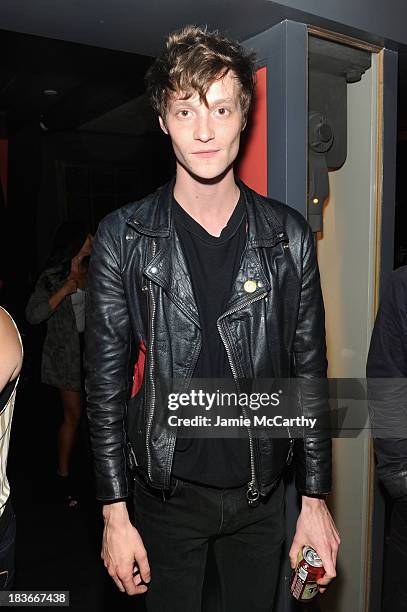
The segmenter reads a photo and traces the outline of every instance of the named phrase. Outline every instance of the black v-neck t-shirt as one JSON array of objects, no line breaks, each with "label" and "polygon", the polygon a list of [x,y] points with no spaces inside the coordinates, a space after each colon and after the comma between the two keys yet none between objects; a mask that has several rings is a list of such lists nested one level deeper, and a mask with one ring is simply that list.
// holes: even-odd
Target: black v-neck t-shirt
[{"label": "black v-neck t-shirt", "polygon": [[[173,199],[173,220],[188,267],[201,324],[202,345],[198,360],[193,374],[194,378],[210,379],[233,378],[227,354],[217,327],[217,319],[226,311],[232,288],[246,243],[246,208],[242,193],[238,202],[227,224],[223,229],[219,237],[211,235],[198,223]],[[240,486],[250,481],[250,460],[248,436],[239,428],[240,437],[177,438],[172,473],[179,478],[202,484],[224,488]],[[212,422],[216,417],[216,413],[212,411]],[[228,390],[233,389],[229,384]],[[237,416],[238,412],[230,416]],[[211,432],[209,427],[208,436]]]}]

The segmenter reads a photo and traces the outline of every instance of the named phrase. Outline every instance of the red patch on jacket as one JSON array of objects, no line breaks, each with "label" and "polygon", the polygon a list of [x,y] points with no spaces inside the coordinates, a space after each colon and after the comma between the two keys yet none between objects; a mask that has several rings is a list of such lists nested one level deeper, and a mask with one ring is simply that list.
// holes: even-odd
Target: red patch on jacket
[{"label": "red patch on jacket", "polygon": [[143,340],[141,340],[139,346],[139,352],[137,362],[135,363],[133,377],[133,382],[131,396],[132,398],[137,394],[140,389],[142,385],[144,373],[145,360],[146,350],[146,346]]}]

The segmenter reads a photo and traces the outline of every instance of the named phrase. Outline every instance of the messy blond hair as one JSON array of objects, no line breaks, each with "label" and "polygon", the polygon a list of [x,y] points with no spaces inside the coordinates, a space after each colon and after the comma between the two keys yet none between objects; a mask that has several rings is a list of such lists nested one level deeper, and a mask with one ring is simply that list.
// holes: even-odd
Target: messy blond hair
[{"label": "messy blond hair", "polygon": [[254,87],[255,65],[255,54],[247,51],[236,42],[231,41],[216,31],[209,32],[205,29],[191,24],[169,35],[164,52],[157,58],[147,72],[145,79],[148,94],[152,105],[157,114],[165,120],[170,96],[175,93],[183,95],[183,99],[188,99],[197,91],[201,101],[207,105],[206,95],[211,83],[224,77],[230,71],[240,83],[240,104],[244,121],[246,120],[250,107]]}]

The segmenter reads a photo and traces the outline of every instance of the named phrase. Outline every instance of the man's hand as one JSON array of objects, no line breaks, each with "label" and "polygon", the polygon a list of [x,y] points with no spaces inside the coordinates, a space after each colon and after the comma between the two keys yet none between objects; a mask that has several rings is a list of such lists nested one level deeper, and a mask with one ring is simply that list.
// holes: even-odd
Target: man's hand
[{"label": "man's hand", "polygon": [[[103,507],[103,514],[105,522],[101,556],[110,575],[121,592],[125,592],[129,595],[141,594],[147,591],[147,585],[140,582],[148,583],[150,579],[150,570],[146,551],[139,533],[130,522],[125,502],[117,502]],[[135,576],[134,571],[139,571]]]},{"label": "man's hand", "polygon": [[322,561],[325,571],[324,576],[317,580],[321,594],[326,590],[325,587],[336,577],[336,563],[337,553],[340,542],[340,537],[333,520],[324,500],[303,496],[302,499],[302,509],[297,521],[296,531],[289,554],[292,569],[296,566],[298,552],[304,545],[308,545],[315,549]]}]

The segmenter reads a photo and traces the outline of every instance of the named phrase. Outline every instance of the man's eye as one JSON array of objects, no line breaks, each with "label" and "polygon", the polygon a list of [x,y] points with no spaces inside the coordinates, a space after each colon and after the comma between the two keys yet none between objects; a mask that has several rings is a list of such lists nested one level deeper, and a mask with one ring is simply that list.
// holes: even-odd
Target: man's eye
[{"label": "man's eye", "polygon": [[217,112],[222,116],[225,116],[229,114],[230,113],[229,109],[224,107],[220,107]]},{"label": "man's eye", "polygon": [[179,116],[182,117],[188,117],[189,113],[189,111],[187,110],[180,110],[178,113]]}]

